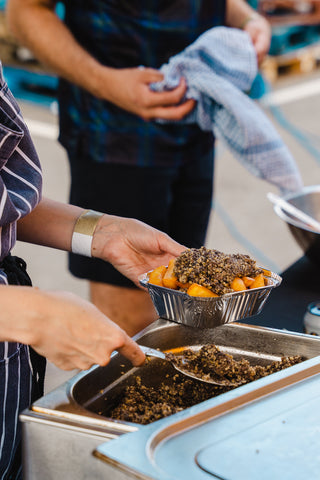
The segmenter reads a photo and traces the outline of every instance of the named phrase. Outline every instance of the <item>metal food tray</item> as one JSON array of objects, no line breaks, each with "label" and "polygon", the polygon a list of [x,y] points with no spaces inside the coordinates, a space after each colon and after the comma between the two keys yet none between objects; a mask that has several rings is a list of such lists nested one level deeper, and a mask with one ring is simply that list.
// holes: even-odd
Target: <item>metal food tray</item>
[{"label": "metal food tray", "polygon": [[267,286],[236,292],[229,293],[218,297],[193,297],[184,292],[148,283],[148,279],[149,271],[139,277],[139,281],[142,286],[147,288],[159,317],[189,326],[200,328],[213,328],[220,325],[243,319],[260,313],[272,289],[280,285],[282,278],[275,273],[264,270],[264,275],[268,282]]},{"label": "metal food tray", "polygon": [[[93,457],[93,453],[104,441],[111,444],[128,433],[128,446],[121,451],[123,463],[134,447],[137,452],[134,456],[135,461],[149,461],[162,471],[156,475],[136,474],[133,479],[168,479],[166,472],[175,464],[179,470],[179,474],[170,475],[170,479],[213,479],[212,475],[202,476],[194,455],[190,457],[185,447],[171,449],[167,430],[162,430],[164,424],[171,429],[170,434],[184,437],[185,425],[184,421],[189,422],[190,430],[196,435],[190,442],[196,451],[200,450],[198,427],[211,422],[210,414],[217,409],[222,419],[228,412],[245,410],[246,405],[253,405],[276,395],[278,390],[291,391],[287,386],[297,383],[304,384],[313,363],[317,361],[317,373],[320,365],[320,337],[236,323],[231,323],[212,329],[196,329],[171,321],[159,319],[133,337],[140,344],[163,351],[215,344],[223,351],[232,355],[236,359],[245,358],[252,364],[266,365],[285,356],[301,355],[305,361],[281,371],[215,396],[210,399],[148,425],[143,425],[110,418],[110,411],[118,403],[127,387],[136,384],[136,376],[140,377],[143,386],[157,389],[163,383],[171,388],[176,372],[170,363],[157,359],[152,359],[138,367],[133,367],[130,361],[118,353],[112,354],[109,364],[103,367],[96,365],[89,370],[80,372],[64,384],[47,393],[20,415],[23,435],[23,480],[82,480],[86,479],[103,480],[122,480],[132,478],[129,472],[122,473],[119,463],[115,468]],[[235,428],[241,420],[241,432],[245,432],[258,421],[255,411],[248,416],[232,423],[230,432],[214,427],[200,437],[206,445],[212,443],[212,437],[222,432],[224,438],[218,440],[218,445],[238,432]],[[306,442],[314,448],[309,451],[308,460],[318,445],[320,432],[318,428],[318,437],[311,441],[310,431],[302,425],[304,418],[300,420],[300,429],[296,437],[305,446]],[[162,441],[169,446],[163,458],[165,463],[159,466],[157,457]],[[147,448],[134,436],[138,431],[145,432],[148,443]],[[268,403],[263,411],[268,413],[266,421],[277,417]],[[306,389],[298,406],[307,403],[309,390]],[[249,455],[250,440],[254,440],[250,430],[247,437],[248,449],[245,453]],[[285,453],[290,453],[290,443],[283,442],[280,448],[286,448]],[[224,456],[227,460],[238,451],[229,450]],[[254,479],[261,478],[261,471],[256,469]],[[297,398],[293,389],[290,397],[296,402]],[[273,476],[268,478],[284,480],[284,476]],[[149,436],[149,428],[154,428],[155,435]],[[289,411],[290,405],[285,403],[285,412]],[[293,425],[287,421],[289,432]],[[254,449],[256,460],[260,457]],[[273,444],[268,441],[265,448]],[[279,441],[274,448],[276,454]],[[310,476],[299,476],[310,480]],[[188,468],[184,468],[188,459]],[[190,461],[195,465],[190,468]],[[303,457],[304,451],[299,451]]]}]

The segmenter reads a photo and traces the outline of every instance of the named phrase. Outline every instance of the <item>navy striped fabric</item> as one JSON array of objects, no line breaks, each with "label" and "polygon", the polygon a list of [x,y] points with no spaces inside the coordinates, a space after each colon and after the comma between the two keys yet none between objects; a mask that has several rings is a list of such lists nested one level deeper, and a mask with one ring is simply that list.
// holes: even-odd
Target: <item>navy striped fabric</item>
[{"label": "navy striped fabric", "polygon": [[[139,0],[65,0],[65,22],[81,45],[103,64],[117,68],[125,68],[143,66],[158,68],[172,56],[182,50],[203,32],[215,25],[225,24],[225,0],[155,0],[143,2]],[[88,161],[144,166],[181,166],[190,158],[198,158],[206,153],[213,145],[213,136],[211,132],[202,132],[197,125],[160,125],[155,122],[148,122],[113,105],[94,97],[87,92],[62,80],[59,88],[60,122],[60,140],[71,155],[76,154],[78,149],[85,153]]]},{"label": "navy striped fabric", "polygon": [[[7,256],[16,242],[16,222],[30,212],[41,199],[42,177],[40,164],[27,128],[22,118],[20,110],[5,82],[2,75],[2,68],[0,62],[0,260]],[[20,452],[20,439],[21,435],[18,414],[30,404],[32,383],[31,366],[28,347],[19,343],[11,342],[0,342],[0,480],[14,480],[21,477]],[[5,272],[0,267],[0,288],[5,288],[8,282]]]},{"label": "navy striped fabric", "polygon": [[[12,250],[16,240],[16,222],[30,212],[39,201],[41,196],[42,180],[42,175],[39,160],[30,137],[28,130],[22,118],[20,110],[5,82],[1,72],[0,77],[0,199],[0,261]],[[0,271],[0,282],[5,283],[2,276]]]}]

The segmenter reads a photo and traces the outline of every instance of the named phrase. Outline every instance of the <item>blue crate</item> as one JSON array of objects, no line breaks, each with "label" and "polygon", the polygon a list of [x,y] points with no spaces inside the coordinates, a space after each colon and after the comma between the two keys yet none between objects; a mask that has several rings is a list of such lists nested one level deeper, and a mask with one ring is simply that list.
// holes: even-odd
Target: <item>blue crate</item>
[{"label": "blue crate", "polygon": [[247,0],[247,2],[253,9],[258,10],[259,4],[259,0]]},{"label": "blue crate", "polygon": [[316,24],[318,25],[310,25],[309,28],[309,36],[310,42],[315,43],[319,43],[320,41],[320,24]]},{"label": "blue crate", "polygon": [[4,77],[11,91],[17,99],[39,104],[45,107],[51,107],[56,100],[56,94],[58,85],[58,81],[57,77],[51,75],[36,73],[15,67],[3,66]]},{"label": "blue crate", "polygon": [[[56,12],[58,16],[62,19],[64,18],[64,11],[65,11],[63,3],[59,2],[58,2],[56,6]],[[0,10],[5,10],[6,0],[0,0]]]},{"label": "blue crate", "polygon": [[295,25],[293,26],[275,27],[273,30],[271,44],[269,53],[274,56],[289,53],[297,49],[303,48],[313,43],[313,39],[310,38],[310,26],[304,26]]}]

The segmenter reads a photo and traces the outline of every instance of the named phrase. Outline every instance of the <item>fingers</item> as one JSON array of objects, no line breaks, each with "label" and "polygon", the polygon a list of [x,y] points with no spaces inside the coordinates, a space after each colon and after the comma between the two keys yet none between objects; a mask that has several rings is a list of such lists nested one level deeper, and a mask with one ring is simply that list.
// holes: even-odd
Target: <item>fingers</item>
[{"label": "fingers", "polygon": [[186,80],[183,78],[181,78],[179,85],[175,88],[169,91],[159,92],[153,92],[151,89],[150,91],[149,107],[166,106],[175,106],[179,104],[183,98],[185,94],[187,89]]},{"label": "fingers", "polygon": [[250,35],[251,39],[257,55],[258,64],[260,64],[263,59],[268,52],[270,48],[271,38],[271,28],[268,22],[264,18],[258,17],[257,18],[248,23],[244,30]]},{"label": "fingers", "polygon": [[144,82],[149,84],[152,83],[160,82],[163,80],[164,76],[159,70],[156,70],[152,68],[149,68],[141,66],[138,68],[141,73],[141,77]]},{"label": "fingers", "polygon": [[112,352],[116,350],[122,355],[126,357],[134,366],[138,366],[144,363],[145,359],[145,355],[144,354],[136,342],[128,335],[122,330],[118,327],[116,327],[117,331],[115,331],[113,335],[112,344],[109,343],[109,338],[107,339],[105,347],[103,341],[96,350],[96,355],[94,363],[104,366],[108,364],[110,360]]},{"label": "fingers", "polygon": [[[86,370],[96,364],[103,366],[107,365],[113,352],[117,351],[126,357],[135,366],[141,365],[145,361],[145,356],[136,342],[123,330],[117,324],[113,322],[91,303],[69,292],[47,292],[31,289],[31,293],[36,292],[36,296],[33,302],[39,304],[39,312],[35,311],[32,321],[32,328],[35,332],[28,343],[39,353],[63,370],[81,369]],[[43,328],[43,317],[47,317],[46,328]]]},{"label": "fingers", "polygon": [[173,239],[167,234],[163,232],[159,231],[158,233],[159,249],[159,256],[167,255],[169,257],[176,257],[180,255],[181,253],[187,249],[187,247],[177,242]]},{"label": "fingers", "polygon": [[[176,88],[169,91],[160,92],[156,92],[149,90],[145,98],[147,108],[147,112],[144,116],[145,119],[149,120],[157,118],[168,120],[180,120],[191,112],[195,106],[196,102],[192,98],[180,104],[186,92],[187,88],[186,80],[182,77],[179,84]],[[163,80],[163,76],[160,72],[149,69],[145,69],[144,72],[145,76],[145,80],[148,85]]]},{"label": "fingers", "polygon": [[121,108],[137,115],[147,121],[152,120],[157,118],[167,120],[180,120],[191,112],[195,105],[195,101],[191,100],[183,101],[187,90],[186,80],[181,78],[178,86],[169,91],[156,92],[150,88],[150,84],[160,82],[164,79],[164,75],[159,71],[155,69],[142,67],[137,68],[121,69],[114,69],[113,74],[113,80],[112,84],[114,88],[105,98]]},{"label": "fingers", "polygon": [[116,340],[113,348],[109,343],[109,338],[106,347],[103,342],[96,348],[94,353],[90,354],[89,352],[79,351],[70,352],[62,354],[47,355],[48,360],[52,361],[55,365],[64,370],[71,370],[75,369],[83,370],[87,370],[94,365],[106,366],[109,362],[113,351],[116,350],[131,361],[134,366],[138,366],[143,364],[145,360],[145,356],[137,343],[133,341],[130,337],[125,334],[125,340],[121,347],[116,348]]},{"label": "fingers", "polygon": [[143,364],[145,360],[145,355],[140,348],[137,343],[133,341],[129,336],[128,340],[125,345],[117,349],[117,351],[130,360],[134,366],[138,366]]},{"label": "fingers", "polygon": [[[85,352],[87,357],[85,361],[92,362],[90,365],[97,364],[101,366],[105,366],[109,363],[111,356],[114,351],[117,351],[127,358],[134,366],[138,366],[144,363],[145,359],[145,355],[144,354],[136,342],[122,329],[108,319],[106,324],[107,329],[93,349],[89,349]],[[77,367],[81,368],[81,364]]]},{"label": "fingers", "polygon": [[254,43],[254,47],[257,55],[258,63],[259,65],[261,62],[267,54],[269,50],[270,46],[267,41],[263,38],[257,38],[256,42]]},{"label": "fingers", "polygon": [[158,107],[153,109],[151,118],[155,118],[167,120],[180,120],[189,114],[194,108],[196,104],[195,100],[190,99],[180,105],[171,107]]}]

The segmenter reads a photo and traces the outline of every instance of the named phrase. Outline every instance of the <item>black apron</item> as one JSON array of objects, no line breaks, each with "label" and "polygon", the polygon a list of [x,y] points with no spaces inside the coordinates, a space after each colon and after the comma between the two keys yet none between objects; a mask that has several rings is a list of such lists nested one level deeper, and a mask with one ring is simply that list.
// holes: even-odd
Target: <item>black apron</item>
[{"label": "black apron", "polygon": [[[21,468],[21,427],[19,423],[18,414],[38,398],[43,395],[46,360],[31,348],[25,345],[17,344],[9,342],[8,349],[9,354],[6,359],[0,357],[0,386],[3,390],[0,401],[0,423],[2,426],[0,445],[1,450],[0,467],[0,480],[20,480],[22,475]],[[31,280],[26,270],[26,263],[20,258],[9,254],[0,263],[0,268],[5,272],[10,285],[15,285],[32,286]],[[19,399],[17,402],[17,395]]]}]

